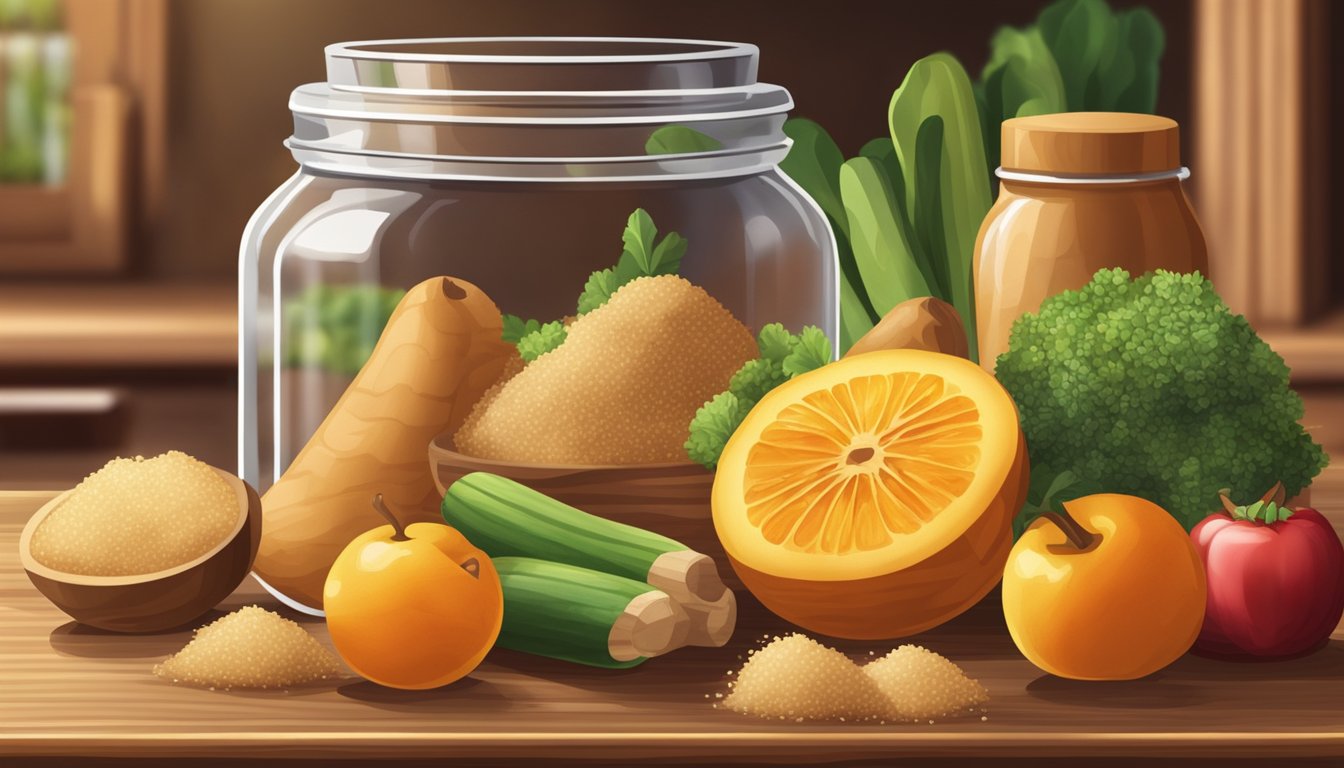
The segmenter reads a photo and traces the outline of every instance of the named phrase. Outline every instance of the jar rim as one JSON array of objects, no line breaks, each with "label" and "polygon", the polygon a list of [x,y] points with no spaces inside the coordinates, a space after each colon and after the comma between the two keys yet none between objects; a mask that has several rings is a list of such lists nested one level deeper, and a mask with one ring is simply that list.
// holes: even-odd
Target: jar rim
[{"label": "jar rim", "polygon": [[794,102],[785,87],[757,81],[758,46],[747,43],[677,38],[573,36],[423,37],[342,42],[326,46],[327,80],[295,87],[289,102],[296,127],[288,145],[300,163],[346,168],[350,173],[410,172],[475,177],[491,165],[510,180],[525,166],[529,177],[567,177],[599,167],[603,178],[689,174],[739,174],[755,172],[763,158],[775,158],[788,141],[781,127]]},{"label": "jar rim", "polygon": [[786,136],[778,143],[750,148],[659,156],[534,158],[425,155],[365,150],[345,150],[292,138],[283,143],[303,169],[327,174],[408,180],[555,183],[585,183],[680,181],[718,179],[755,175],[775,169],[794,142]]},{"label": "jar rim", "polygon": [[[591,125],[614,124],[645,125],[722,121],[788,113],[795,105],[789,92],[778,86],[760,83],[724,88],[670,89],[635,91],[482,91],[361,87],[358,92],[326,83],[306,83],[293,89],[288,106],[294,115],[402,123],[453,123],[551,125]],[[504,106],[517,106],[519,99],[526,99],[529,106],[543,108],[550,99],[557,105],[595,110],[588,114],[551,116],[541,113],[513,116],[498,114],[462,114],[446,108],[468,102],[477,107],[488,107],[495,101]],[[411,111],[412,105],[421,102],[421,96],[442,100],[441,109]],[[637,97],[654,110],[643,112],[632,110],[630,100]],[[602,114],[596,111],[608,108],[609,103],[617,105],[613,114]]]},{"label": "jar rim", "polygon": [[[409,38],[339,42],[326,46],[325,52],[328,57],[389,61],[436,63],[518,63],[522,64],[555,63],[613,63],[668,62],[757,56],[760,49],[754,44],[726,41],[679,38],[580,36],[476,36],[472,37]],[[514,54],[451,53],[374,50],[375,47],[393,47],[467,46],[481,44],[522,44],[542,47],[558,44],[582,43],[597,46],[617,44],[680,47],[692,49],[680,52],[625,54]]]},{"label": "jar rim", "polygon": [[1098,174],[1050,174],[1032,171],[1023,171],[999,166],[995,171],[995,176],[1003,181],[1043,184],[1066,185],[1113,185],[1147,183],[1170,180],[1183,181],[1191,176],[1189,167],[1183,166],[1169,170],[1146,173]]}]

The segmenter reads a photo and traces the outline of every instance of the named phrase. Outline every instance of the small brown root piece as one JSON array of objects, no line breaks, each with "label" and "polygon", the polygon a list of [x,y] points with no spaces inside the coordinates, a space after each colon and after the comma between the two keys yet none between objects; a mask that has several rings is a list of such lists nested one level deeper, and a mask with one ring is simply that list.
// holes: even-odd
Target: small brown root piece
[{"label": "small brown root piece", "polygon": [[647,577],[649,584],[667,593],[680,603],[712,602],[720,599],[727,590],[719,574],[714,560],[708,556],[691,550],[662,553],[651,565]]},{"label": "small brown root piece", "polygon": [[632,599],[613,625],[608,638],[608,651],[612,658],[618,661],[629,661],[637,658],[658,656],[685,646],[692,625],[685,611],[667,594],[658,590],[651,590]]},{"label": "small brown root piece", "polygon": [[722,647],[731,639],[735,626],[737,614],[737,605],[734,593],[727,591],[719,600],[707,603],[687,603],[682,606],[690,619],[690,630],[687,640],[687,645],[707,647]]},{"label": "small brown root piece", "polygon": [[894,349],[919,349],[949,354],[965,358],[969,356],[967,339],[962,320],[954,307],[935,297],[923,297],[905,301],[891,308],[875,326],[861,337],[846,353],[847,357],[874,351]]}]

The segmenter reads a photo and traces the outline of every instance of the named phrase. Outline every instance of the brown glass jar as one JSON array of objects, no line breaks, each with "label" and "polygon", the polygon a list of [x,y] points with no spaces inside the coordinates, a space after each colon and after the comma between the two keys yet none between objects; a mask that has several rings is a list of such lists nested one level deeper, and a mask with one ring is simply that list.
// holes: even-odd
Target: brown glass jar
[{"label": "brown glass jar", "polygon": [[974,272],[979,353],[982,366],[992,372],[998,356],[1007,349],[1012,323],[1023,313],[1036,311],[1046,297],[1084,286],[1098,269],[1120,267],[1136,276],[1159,268],[1179,272],[1208,271],[1205,241],[1181,182],[1190,172],[1180,164],[1179,125],[1167,117],[1127,113],[1062,113],[1005,120],[1002,125],[1002,166],[995,172],[1000,180],[999,196],[983,222],[977,239]]}]

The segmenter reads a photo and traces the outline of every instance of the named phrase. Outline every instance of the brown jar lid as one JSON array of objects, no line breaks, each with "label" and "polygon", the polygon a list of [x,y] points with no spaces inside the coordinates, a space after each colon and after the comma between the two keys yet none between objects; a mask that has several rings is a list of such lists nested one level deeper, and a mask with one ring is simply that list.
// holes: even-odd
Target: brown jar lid
[{"label": "brown jar lid", "polygon": [[1146,114],[1097,112],[1074,112],[1014,118],[1002,121],[1002,166],[1005,170],[1057,174],[1101,175],[1158,173],[1180,169],[1179,125],[1170,118]]}]

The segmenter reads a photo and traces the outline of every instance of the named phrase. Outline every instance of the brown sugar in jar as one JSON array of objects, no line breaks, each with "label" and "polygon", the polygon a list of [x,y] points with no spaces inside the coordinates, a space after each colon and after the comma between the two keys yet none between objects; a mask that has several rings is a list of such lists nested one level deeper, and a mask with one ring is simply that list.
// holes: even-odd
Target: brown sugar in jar
[{"label": "brown sugar in jar", "polygon": [[1012,323],[1023,313],[1036,311],[1043,300],[1062,291],[1082,288],[1098,269],[1121,267],[1136,275],[1157,269],[1208,274],[1205,240],[1180,182],[1190,174],[1180,163],[1179,124],[1166,117],[1128,113],[1065,113],[1009,119],[1002,123],[1002,167],[995,171],[1001,181],[999,195],[978,234],[974,272],[980,363],[991,372],[999,355],[1006,350]]}]

